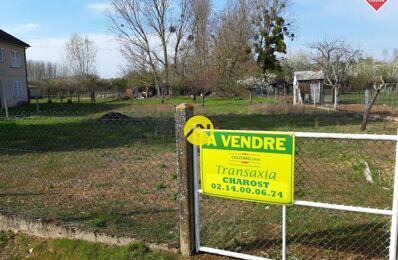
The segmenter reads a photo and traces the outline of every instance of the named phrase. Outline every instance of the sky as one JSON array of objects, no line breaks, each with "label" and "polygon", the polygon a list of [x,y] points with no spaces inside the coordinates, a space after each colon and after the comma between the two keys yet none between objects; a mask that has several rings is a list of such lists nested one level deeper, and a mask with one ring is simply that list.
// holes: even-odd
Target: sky
[{"label": "sky", "polygon": [[[31,45],[27,52],[28,59],[58,62],[62,60],[64,45],[66,40],[72,33],[77,32],[83,35],[88,35],[96,44],[98,48],[98,72],[102,77],[109,78],[120,76],[121,70],[125,63],[120,54],[118,44],[110,32],[107,23],[105,12],[109,5],[110,0],[1,0],[0,28],[10,33]],[[344,38],[354,46],[362,49],[368,54],[381,59],[388,59],[392,54],[394,49],[398,47],[398,0],[389,0],[383,9],[376,13],[362,0],[293,0],[290,8],[291,16],[294,22],[297,37],[293,42],[289,42],[289,51],[293,52],[305,48],[310,42],[323,39],[327,37],[335,37]],[[219,8],[228,3],[228,0],[213,0],[214,7]]]}]

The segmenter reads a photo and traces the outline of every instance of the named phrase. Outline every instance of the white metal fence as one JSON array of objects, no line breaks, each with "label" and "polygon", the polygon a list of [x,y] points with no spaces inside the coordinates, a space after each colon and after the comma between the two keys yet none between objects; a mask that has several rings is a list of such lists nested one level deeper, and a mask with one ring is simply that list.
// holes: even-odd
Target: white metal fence
[{"label": "white metal fence", "polygon": [[194,148],[196,233],[198,251],[245,259],[308,259],[315,258],[332,259],[343,258],[378,259],[383,258],[396,259],[398,210],[398,161],[397,136],[389,135],[373,135],[310,133],[296,132],[295,179],[295,201],[293,206],[279,206],[222,199],[211,197],[201,194],[199,178],[198,151]]}]

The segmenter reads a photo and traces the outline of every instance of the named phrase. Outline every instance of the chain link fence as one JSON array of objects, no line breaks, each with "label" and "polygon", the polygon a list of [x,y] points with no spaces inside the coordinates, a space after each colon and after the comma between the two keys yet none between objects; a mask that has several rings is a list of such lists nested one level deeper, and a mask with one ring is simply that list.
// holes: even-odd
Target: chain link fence
[{"label": "chain link fence", "polygon": [[[3,114],[0,120],[0,213],[11,216],[15,215],[88,231],[93,231],[115,236],[128,236],[148,242],[164,243],[178,248],[178,215],[176,203],[177,195],[177,181],[175,159],[175,133],[174,118],[163,116],[148,114],[143,118],[141,111],[127,111],[117,105],[110,104],[103,110],[100,105],[84,104],[75,110],[66,106],[58,110],[32,111],[14,109],[6,119]],[[119,112],[103,112],[111,109]]]},{"label": "chain link fence", "polygon": [[[370,103],[374,97],[375,91],[372,89],[349,90],[341,89],[338,94],[338,109],[345,111],[359,113],[363,113],[365,110],[365,105]],[[398,116],[398,89],[390,86],[382,89],[376,100],[372,109],[372,113],[378,114],[384,116]],[[333,108],[334,102],[334,89],[324,87],[322,91],[323,102],[319,104],[316,104],[317,107]],[[287,94],[281,92],[266,96],[268,97],[282,103],[293,103],[293,94],[288,92]],[[309,97],[305,98],[303,97],[305,105],[312,106],[314,105],[310,100]]]},{"label": "chain link fence", "polygon": [[[388,210],[392,207],[394,169],[395,163],[395,141],[385,141],[359,140],[296,137],[295,158],[295,200]],[[287,208],[287,259],[383,259],[388,257],[390,241],[391,216],[337,210],[307,206],[295,205]],[[201,246],[275,259],[282,259],[282,206],[245,202],[215,198],[203,195],[200,199],[201,239]]]},{"label": "chain link fence", "polygon": [[[152,105],[129,107],[112,102],[100,104],[81,104],[77,106],[62,105],[52,109],[52,104],[41,104],[38,112],[34,105],[26,109],[12,109],[7,118],[4,111],[0,111],[0,214],[43,220],[63,226],[108,234],[114,236],[126,236],[140,239],[147,242],[164,243],[178,248],[178,233],[177,190],[175,128],[172,106],[147,108]],[[387,141],[351,140],[297,138],[295,169],[295,199],[352,206],[391,209],[393,191],[392,186],[395,158],[395,143]],[[369,259],[381,259],[388,255],[389,237],[391,217],[300,206],[287,208],[287,255],[293,259],[338,259],[342,258]],[[204,246],[278,259],[282,258],[282,206],[277,206],[200,196],[201,241]],[[233,129],[237,126],[257,130],[262,130],[265,125],[283,130],[290,130],[293,118],[301,118],[295,126],[307,130],[334,124],[348,127],[357,123],[356,119],[343,114],[305,110],[276,105],[251,107],[251,115],[219,114],[210,116],[217,128]],[[367,180],[365,174],[368,168],[373,180]]]},{"label": "chain link fence", "polygon": [[[366,105],[369,105],[373,98],[375,94],[374,89],[367,89],[369,90],[362,89],[364,90],[350,91],[341,91],[338,96],[338,108],[342,110],[359,113],[363,113],[365,111]],[[384,116],[397,116],[398,110],[398,90],[394,87],[395,88],[389,87],[383,89],[378,96],[372,108],[372,113],[378,114]],[[325,97],[325,105],[330,107],[333,103],[334,92],[330,89],[324,89]]]}]

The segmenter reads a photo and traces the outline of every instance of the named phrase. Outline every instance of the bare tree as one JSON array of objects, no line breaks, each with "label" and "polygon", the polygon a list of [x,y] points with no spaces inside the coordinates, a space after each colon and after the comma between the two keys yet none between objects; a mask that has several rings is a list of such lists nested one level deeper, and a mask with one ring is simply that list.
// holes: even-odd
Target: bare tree
[{"label": "bare tree", "polygon": [[[187,33],[190,26],[192,0],[181,0],[177,1],[167,0],[112,0],[113,11],[109,15],[111,29],[118,39],[121,45],[122,53],[129,62],[130,60],[132,68],[138,68],[142,69],[142,65],[145,65],[145,70],[150,70],[154,78],[158,93],[164,96],[166,91],[160,91],[167,89],[172,81],[171,74],[178,70],[180,54],[182,53],[182,47],[187,38]],[[173,14],[177,14],[178,18],[174,19]]]},{"label": "bare tree", "polygon": [[249,70],[253,69],[252,63],[254,63],[251,53],[252,54],[250,43],[251,32],[249,14],[249,6],[247,1],[241,0],[237,0],[233,1],[230,1],[228,7],[220,14],[213,33],[212,50],[212,63],[219,76],[219,89],[225,92],[233,91],[234,88],[238,87],[236,83],[238,79],[247,76]]},{"label": "bare tree", "polygon": [[95,101],[95,86],[94,82],[96,78],[96,76],[97,48],[93,41],[88,38],[88,36],[83,37],[76,33],[69,38],[65,44],[65,58],[66,64],[69,68],[73,76],[78,76],[84,84],[89,90],[91,94],[91,102],[94,103]]},{"label": "bare tree", "polygon": [[211,52],[210,31],[212,26],[210,19],[212,12],[212,7],[209,0],[204,0],[200,1],[192,1],[192,14],[193,16],[189,30],[188,40],[185,44],[184,48],[186,51],[184,57],[181,61],[183,70],[180,72],[183,79],[183,83],[187,86],[188,93],[193,96],[195,101],[197,95],[202,95],[202,101],[204,101],[206,94],[211,92],[212,81],[215,75],[210,60]]},{"label": "bare tree", "polygon": [[202,67],[207,66],[208,62],[210,45],[210,32],[209,27],[211,11],[211,5],[209,0],[204,0],[200,1],[194,1],[193,6],[193,11],[194,17],[192,25],[192,42],[194,46],[194,54],[196,58],[198,64]]},{"label": "bare tree", "polygon": [[393,79],[390,68],[390,63],[377,61],[371,57],[367,57],[369,58],[362,59],[356,67],[355,81],[361,84],[362,88],[366,87],[366,96],[369,97],[368,87],[370,86],[374,88],[373,96],[369,102],[369,98],[365,98],[363,120],[361,126],[362,131],[366,130],[368,120],[371,110],[383,88],[387,87],[387,83],[385,83],[385,79]]},{"label": "bare tree", "polygon": [[338,108],[337,107],[338,90],[344,86],[347,81],[353,74],[356,66],[361,56],[361,51],[350,46],[352,45],[341,39],[325,39],[325,40],[312,43],[310,47],[313,51],[312,58],[325,73],[325,85],[333,86],[334,92],[334,109]]},{"label": "bare tree", "polygon": [[29,81],[33,81],[44,80],[53,79],[59,76],[59,71],[58,69],[59,67],[57,63],[40,61],[28,60],[27,63],[28,77]]},{"label": "bare tree", "polygon": [[366,105],[365,111],[364,114],[363,121],[361,125],[361,129],[362,131],[366,130],[369,115],[372,108],[372,107],[377,99],[378,96],[380,92],[385,86],[385,82],[382,76],[376,76],[371,79],[370,82],[372,84],[373,88],[375,91],[375,93],[369,105]]}]

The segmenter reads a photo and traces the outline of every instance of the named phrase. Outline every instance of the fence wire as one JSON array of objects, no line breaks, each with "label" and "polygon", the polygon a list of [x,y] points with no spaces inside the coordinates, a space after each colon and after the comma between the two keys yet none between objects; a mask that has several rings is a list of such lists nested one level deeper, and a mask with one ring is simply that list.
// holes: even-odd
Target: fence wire
[{"label": "fence wire", "polygon": [[[393,193],[393,183],[395,160],[395,142],[389,141],[296,138],[295,165],[295,200],[299,200],[368,208],[391,209]],[[388,257],[391,222],[391,216],[385,216],[301,206],[296,205],[287,208],[287,259],[383,259]],[[281,259],[282,243],[282,206],[245,202],[214,198],[203,195],[200,202],[201,236],[201,245],[235,252],[275,259]]]},{"label": "fence wire", "polygon": [[178,216],[176,204],[177,193],[175,155],[175,135],[174,118],[156,117],[152,116],[137,118],[134,113],[91,113],[85,114],[83,108],[76,113],[72,111],[56,111],[30,114],[27,112],[0,119],[0,210],[2,214],[23,216],[28,218],[39,219],[66,226],[118,236],[128,236],[150,242],[166,243],[172,246],[178,246]]},{"label": "fence wire", "polygon": [[391,217],[351,212],[347,212],[325,209],[296,206],[288,209],[287,213],[288,233],[287,239],[288,243],[287,254],[290,258],[302,259],[388,259],[391,222]]},{"label": "fence wire", "polygon": [[[137,107],[134,111],[119,104],[108,103],[99,105],[83,103],[77,108],[65,105],[56,111],[47,109],[51,104],[41,105],[40,110],[11,110],[7,119],[4,112],[0,112],[0,213],[44,220],[61,225],[120,236],[129,236],[150,242],[165,243],[178,247],[177,181],[175,159],[175,127],[170,108],[153,108],[149,114],[146,107]],[[295,161],[295,199],[352,206],[391,209],[393,189],[392,184],[394,170],[395,142],[382,141],[347,140],[297,138]],[[287,209],[287,255],[292,259],[381,259],[388,256],[390,217],[297,206]],[[282,206],[253,203],[201,196],[200,200],[201,234],[201,245],[270,258],[280,259],[282,248]],[[301,118],[301,126],[311,129],[334,122],[344,125],[354,124],[356,120],[333,113],[317,114],[299,111],[295,115]],[[233,128],[243,120],[235,115],[216,115],[211,118],[217,127]],[[279,127],[290,120],[292,111],[286,111],[289,116],[280,114],[281,107],[275,106],[266,118],[272,118]],[[245,120],[261,120],[257,115]],[[264,126],[256,124],[257,130]]]}]

